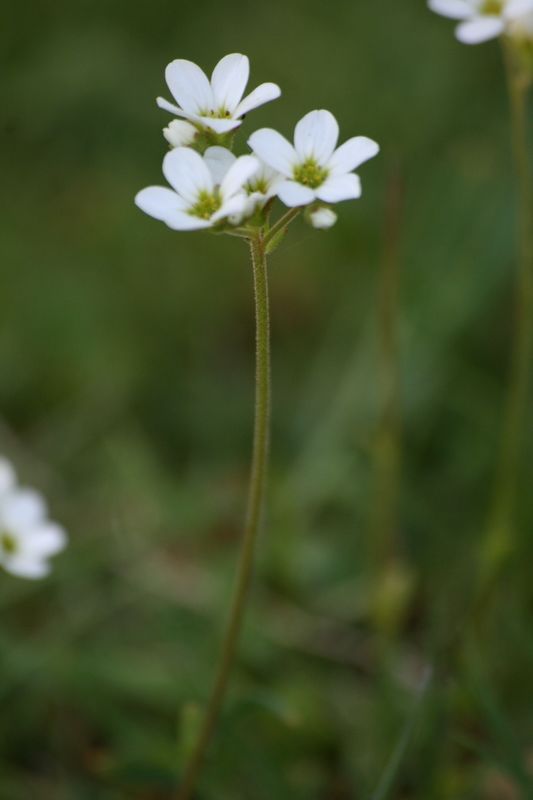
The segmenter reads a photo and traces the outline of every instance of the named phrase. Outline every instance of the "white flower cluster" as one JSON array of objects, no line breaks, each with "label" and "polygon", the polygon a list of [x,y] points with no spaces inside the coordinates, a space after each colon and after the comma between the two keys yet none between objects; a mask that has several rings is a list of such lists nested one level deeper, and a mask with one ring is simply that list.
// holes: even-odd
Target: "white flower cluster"
[{"label": "white flower cluster", "polygon": [[253,153],[237,157],[228,149],[235,131],[249,111],[280,96],[281,91],[275,83],[263,83],[243,99],[249,76],[249,58],[240,54],[229,54],[216,65],[210,80],[198,66],[187,60],[175,60],[166,67],[166,82],[177,104],[158,97],[158,106],[177,116],[162,132],[172,149],[163,159],[163,174],[172,188],[153,186],[143,189],[134,200],[140,209],[176,230],[190,230],[243,225],[277,196],[288,208],[308,207],[307,218],[315,228],[326,229],[335,223],[336,215],[328,206],[339,201],[360,198],[362,185],[354,170],[380,151],[375,141],[362,136],[352,138],[337,148],[339,129],[334,116],[326,110],[311,111],[295,126],[294,145],[274,130],[267,128],[257,131],[247,141]]},{"label": "white flower cluster", "polygon": [[42,496],[36,491],[18,486],[14,469],[6,459],[0,457],[0,566],[14,575],[30,579],[37,579],[46,576],[50,572],[49,558],[64,549],[68,537],[62,527],[48,520],[46,505]]},{"label": "white flower cluster", "polygon": [[429,8],[437,13],[449,18],[461,21],[456,30],[457,39],[466,44],[475,44],[487,41],[502,35],[518,38],[533,39],[533,0],[428,0]]}]

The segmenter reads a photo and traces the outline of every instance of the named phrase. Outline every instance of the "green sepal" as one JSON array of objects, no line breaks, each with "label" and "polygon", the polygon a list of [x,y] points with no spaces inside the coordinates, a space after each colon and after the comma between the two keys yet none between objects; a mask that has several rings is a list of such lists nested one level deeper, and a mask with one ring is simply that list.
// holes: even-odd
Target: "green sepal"
[{"label": "green sepal", "polygon": [[219,134],[212,130],[207,128],[199,128],[191,147],[203,155],[209,147],[217,146],[224,147],[230,150],[232,149],[235,134],[234,130],[223,134]]},{"label": "green sepal", "polygon": [[266,245],[265,252],[268,255],[274,252],[281,243],[285,237],[288,230],[288,226],[284,226],[278,231],[274,234],[272,238],[268,241]]}]

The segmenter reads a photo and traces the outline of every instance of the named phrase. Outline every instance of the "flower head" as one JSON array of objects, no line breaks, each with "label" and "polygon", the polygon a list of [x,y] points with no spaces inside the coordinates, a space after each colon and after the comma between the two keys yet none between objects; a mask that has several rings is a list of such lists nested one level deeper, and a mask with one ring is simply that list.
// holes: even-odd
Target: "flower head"
[{"label": "flower head", "polygon": [[294,146],[275,130],[266,128],[253,133],[249,140],[249,144],[255,154],[273,169],[278,171],[285,178],[277,186],[276,193],[285,205],[290,207],[305,206],[317,200],[332,203],[360,197],[362,191],[359,177],[351,172],[380,151],[375,141],[362,136],[352,138],[336,149],[339,132],[337,121],[329,111],[317,110],[309,113],[297,123],[294,134]]},{"label": "flower head", "polygon": [[[177,230],[192,230],[209,228],[232,216],[244,214],[247,200],[243,187],[259,166],[257,159],[250,155],[234,159],[229,167],[222,173],[220,164],[222,158],[214,159],[206,153],[203,157],[194,150],[184,147],[179,147],[166,154],[163,163],[163,174],[173,189],[156,186],[149,187],[140,191],[135,198],[136,205],[146,213],[164,222],[171,228]],[[232,155],[223,148],[215,148],[227,152],[226,163]]]},{"label": "flower head", "polygon": [[249,78],[249,59],[241,54],[236,53],[225,56],[217,63],[210,81],[201,68],[192,62],[182,59],[173,60],[167,67],[165,73],[167,84],[178,105],[174,105],[163,98],[156,98],[159,107],[188,120],[200,128],[211,130],[218,134],[224,134],[240,126],[245,115],[253,109],[279,97],[282,91],[275,83],[263,83],[243,99],[243,95]]},{"label": "flower head", "polygon": [[17,487],[15,474],[11,465],[6,459],[0,458],[0,565],[7,571],[17,576],[33,579],[44,577],[50,572],[49,558],[65,548],[67,540],[66,534],[62,527],[48,520],[45,501],[37,491]]},{"label": "flower head", "polygon": [[533,0],[428,0],[429,8],[437,13],[449,18],[462,21],[456,28],[456,38],[464,44],[475,44],[487,41],[501,35],[533,37]]}]

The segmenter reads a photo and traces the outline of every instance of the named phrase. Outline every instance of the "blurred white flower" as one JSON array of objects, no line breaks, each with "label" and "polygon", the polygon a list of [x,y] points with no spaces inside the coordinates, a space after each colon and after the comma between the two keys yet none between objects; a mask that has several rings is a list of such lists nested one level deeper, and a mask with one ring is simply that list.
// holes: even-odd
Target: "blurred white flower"
[{"label": "blurred white flower", "polygon": [[282,90],[274,83],[263,83],[243,99],[243,95],[249,78],[249,59],[241,54],[236,53],[225,56],[216,66],[210,80],[199,66],[192,62],[182,59],[175,60],[168,65],[165,72],[167,84],[178,106],[160,97],[156,99],[159,107],[202,127],[212,130],[219,134],[224,134],[240,126],[245,115],[253,109],[279,97]]},{"label": "blurred white flower", "polygon": [[339,131],[336,119],[329,111],[317,110],[309,113],[297,123],[294,134],[294,146],[275,130],[266,128],[257,131],[249,138],[249,145],[260,159],[286,178],[277,186],[276,193],[283,203],[289,207],[305,206],[318,199],[327,203],[334,203],[349,199],[355,199],[361,196],[361,186],[359,177],[351,172],[379,152],[379,147],[373,140],[362,136],[352,138],[336,149]]},{"label": "blurred white flower", "polygon": [[[177,230],[192,230],[209,228],[227,218],[244,213],[246,207],[247,197],[243,187],[259,167],[258,160],[252,156],[242,156],[236,159],[226,169],[229,154],[229,150],[222,168],[221,158],[203,157],[193,149],[179,147],[166,154],[163,163],[163,174],[173,189],[154,186],[142,190],[135,196],[135,202],[140,209],[155,218],[164,222],[171,228]],[[225,147],[216,149],[225,151]]]},{"label": "blurred white flower", "polygon": [[507,31],[508,35],[517,39],[523,39],[533,41],[533,0],[524,0],[524,10],[527,1],[527,9],[522,13],[518,14],[508,22]]},{"label": "blurred white flower", "polygon": [[533,0],[428,0],[429,8],[439,14],[452,19],[462,20],[456,29],[456,38],[464,44],[475,44],[487,41],[503,34],[514,36],[533,36]]},{"label": "blurred white flower", "polygon": [[311,210],[309,214],[309,221],[314,228],[323,230],[331,228],[337,222],[337,214],[331,209],[324,207],[318,207],[318,208]]},{"label": "blurred white flower", "polygon": [[16,474],[12,465],[7,459],[0,457],[0,496],[11,489],[16,485]]},{"label": "blurred white flower", "polygon": [[[277,194],[277,187],[284,180],[283,176],[264,163],[257,159],[257,169],[242,187],[246,195],[246,207],[241,214],[232,216],[231,222],[237,224],[243,219],[252,215],[257,208],[264,206],[266,202]],[[204,159],[208,164],[216,184],[221,184],[227,172],[237,159],[235,155],[225,147],[214,146],[207,149],[204,155]]]},{"label": "blurred white flower", "polygon": [[190,123],[184,120],[172,120],[169,125],[163,128],[163,134],[168,143],[173,147],[187,146],[192,144],[199,131]]},{"label": "blurred white flower", "polygon": [[45,501],[39,493],[30,489],[18,488],[13,467],[6,459],[0,458],[0,565],[7,571],[17,576],[32,579],[42,578],[50,572],[49,558],[64,549],[68,538],[63,528],[48,520]]}]

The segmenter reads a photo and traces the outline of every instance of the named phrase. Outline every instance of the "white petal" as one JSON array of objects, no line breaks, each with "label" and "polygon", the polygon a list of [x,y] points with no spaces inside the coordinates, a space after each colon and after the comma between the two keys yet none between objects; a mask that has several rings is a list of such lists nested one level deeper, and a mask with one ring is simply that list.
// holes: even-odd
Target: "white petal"
[{"label": "white petal", "polygon": [[514,20],[522,16],[533,12],[533,0],[508,0],[506,7],[504,9],[504,17],[511,20]]},{"label": "white petal", "polygon": [[459,41],[465,44],[476,44],[484,42],[499,36],[504,31],[504,23],[502,18],[494,16],[487,16],[485,17],[477,17],[469,21],[460,24],[456,30],[456,36]]},{"label": "white petal", "polygon": [[207,165],[199,154],[192,149],[180,147],[173,150],[166,154],[163,161],[163,174],[172,187],[190,204],[194,204],[197,200],[199,192],[203,191],[212,192],[214,187],[213,180]]},{"label": "white petal", "polygon": [[249,156],[245,155],[238,158],[228,171],[223,180],[220,189],[223,200],[226,200],[241,190],[244,185],[258,170],[260,166],[258,159],[253,156]]},{"label": "white petal", "polygon": [[165,221],[177,211],[186,209],[186,202],[175,192],[170,189],[164,187],[152,186],[144,189],[137,193],[135,197],[135,203],[142,211],[158,220]]},{"label": "white petal", "polygon": [[184,111],[195,113],[204,112],[213,109],[213,95],[209,81],[202,69],[192,62],[182,59],[177,59],[166,66],[165,75],[167,84],[174,98]]},{"label": "white petal", "polygon": [[216,66],[212,74],[211,83],[214,99],[215,109],[223,108],[233,113],[235,109],[241,100],[249,78],[249,61],[246,56],[237,53],[225,56]]},{"label": "white petal", "polygon": [[335,118],[328,110],[316,110],[305,115],[296,125],[294,137],[295,148],[300,160],[315,158],[320,165],[325,165],[331,156],[336,146],[339,132],[338,124]]},{"label": "white petal", "polygon": [[235,119],[220,119],[202,116],[190,118],[197,122],[204,127],[212,130],[219,134],[228,133],[241,125],[241,120]]},{"label": "white petal", "polygon": [[184,116],[185,112],[176,105],[168,101],[162,97],[157,97],[156,102],[157,106],[162,109],[178,116]]},{"label": "white petal", "polygon": [[443,16],[453,19],[459,19],[457,20],[467,19],[472,16],[474,9],[473,4],[465,0],[429,0],[429,8],[433,11]]},{"label": "white petal", "polygon": [[205,229],[211,227],[211,222],[192,215],[182,211],[176,211],[173,215],[164,220],[168,227],[174,230],[181,231],[188,231]]},{"label": "white petal", "polygon": [[6,571],[18,577],[23,577],[29,579],[39,579],[44,577],[50,573],[50,566],[45,560],[36,560],[31,558],[17,557],[13,557],[3,560],[3,566]]},{"label": "white petal", "polygon": [[354,174],[343,174],[345,175],[332,176],[327,179],[325,183],[316,190],[317,197],[325,202],[332,203],[350,199],[356,199],[360,197],[362,193],[361,185],[359,177]]},{"label": "white petal", "polygon": [[220,185],[231,166],[235,163],[236,157],[229,149],[218,146],[212,146],[206,150],[203,157],[211,173],[215,185]]},{"label": "white petal", "polygon": [[8,529],[12,528],[17,531],[40,522],[46,516],[46,505],[44,499],[38,492],[28,489],[23,489],[10,492],[0,498],[0,510],[2,521]]},{"label": "white petal", "polygon": [[252,110],[266,103],[276,99],[281,96],[281,90],[278,85],[269,82],[261,84],[241,101],[233,113],[236,118],[241,118]]},{"label": "white petal", "polygon": [[10,490],[16,485],[16,473],[11,463],[6,459],[0,456],[0,494]]},{"label": "white petal", "polygon": [[257,131],[249,138],[248,143],[252,150],[264,161],[274,169],[287,176],[292,176],[294,167],[297,162],[297,157],[295,149],[283,136],[273,129],[264,128]]},{"label": "white petal", "polygon": [[351,172],[363,163],[377,155],[379,151],[379,147],[375,141],[363,136],[358,136],[350,139],[338,148],[333,154],[327,166],[332,175],[336,175]]},{"label": "white petal", "polygon": [[155,218],[164,222],[172,229],[181,231],[202,229],[210,226],[209,222],[188,214],[186,210],[189,206],[185,200],[172,190],[162,187],[149,187],[136,194],[135,203],[141,210]]},{"label": "white petal", "polygon": [[314,201],[315,197],[315,192],[307,187],[294,181],[286,180],[277,187],[277,195],[284,204],[289,207],[296,207],[306,205]]},{"label": "white petal", "polygon": [[186,112],[173,104],[160,97],[158,97],[156,101],[158,106],[162,109],[168,111],[173,114],[184,119],[194,125],[198,128],[205,127],[203,120],[206,119],[210,120],[212,118],[205,118],[197,114]]},{"label": "white petal", "polygon": [[240,216],[245,212],[247,205],[247,197],[243,192],[238,194],[234,195],[226,200],[218,211],[212,216],[211,220],[213,223],[230,216],[235,215]]},{"label": "white petal", "polygon": [[67,544],[67,536],[65,530],[60,526],[54,523],[48,523],[39,526],[29,531],[21,540],[21,553],[26,557],[38,560],[49,557],[63,550]]}]

